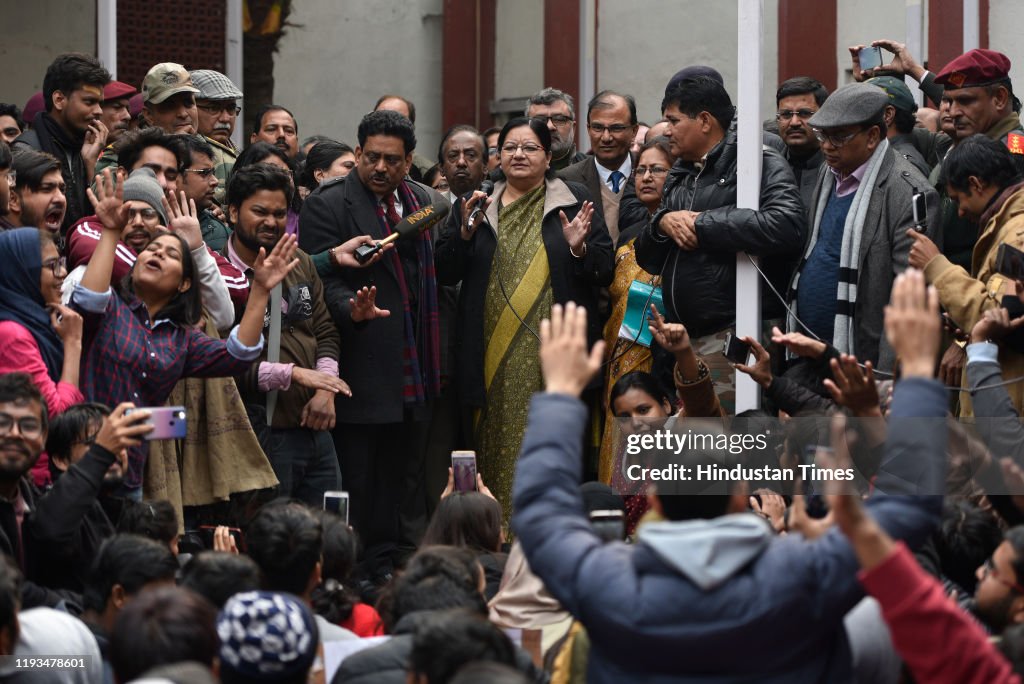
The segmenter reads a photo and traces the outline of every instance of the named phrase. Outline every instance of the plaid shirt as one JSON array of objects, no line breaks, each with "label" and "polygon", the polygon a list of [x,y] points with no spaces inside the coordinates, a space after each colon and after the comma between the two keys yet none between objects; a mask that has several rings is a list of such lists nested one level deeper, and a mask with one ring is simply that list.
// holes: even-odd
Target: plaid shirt
[{"label": "plaid shirt", "polygon": [[[88,400],[105,403],[112,408],[127,400],[139,407],[164,406],[176,383],[184,377],[224,377],[238,375],[246,371],[262,351],[263,339],[255,347],[246,347],[237,337],[237,325],[226,340],[214,339],[195,329],[182,327],[166,319],[159,319],[151,324],[145,305],[137,298],[128,303],[111,292],[96,293],[77,285],[70,303],[84,318],[84,340],[80,387]],[[129,450],[129,464],[124,483],[129,490],[141,487],[147,449],[145,441],[142,446]]]}]

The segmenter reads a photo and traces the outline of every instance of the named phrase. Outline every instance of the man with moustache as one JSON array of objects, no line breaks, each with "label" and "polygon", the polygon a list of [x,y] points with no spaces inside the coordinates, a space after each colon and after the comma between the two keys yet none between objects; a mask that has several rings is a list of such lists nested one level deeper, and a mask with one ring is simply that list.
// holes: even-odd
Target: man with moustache
[{"label": "man with moustache", "polygon": [[[335,394],[351,395],[348,385],[338,377],[339,335],[325,304],[323,284],[308,253],[297,251],[298,264],[281,284],[280,312],[267,312],[264,325],[265,335],[272,325],[271,316],[281,316],[279,360],[268,362],[269,344],[265,346],[258,363],[236,380],[262,446],[280,483],[280,496],[299,499],[312,507],[322,507],[324,492],[341,488],[339,465],[330,431],[335,427]],[[269,165],[253,165],[234,172],[227,193],[228,212],[233,231],[222,253],[249,278],[261,248],[269,253],[285,234],[287,210],[294,191],[289,173]]]},{"label": "man with moustache", "polygon": [[805,209],[810,207],[817,178],[823,159],[819,143],[807,120],[816,113],[829,95],[824,85],[811,77],[795,77],[781,83],[776,94],[777,109],[776,118],[779,129],[779,134],[786,146],[785,156],[793,172]]},{"label": "man with moustache", "polygon": [[130,104],[130,98],[138,92],[133,86],[119,81],[112,81],[103,88],[103,99],[101,103],[102,113],[101,120],[108,130],[107,140],[108,146],[116,143],[129,129],[131,121]]},{"label": "man with moustache", "polygon": [[49,430],[46,404],[29,375],[22,373],[0,374],[0,551],[14,559],[30,581],[23,591],[24,608],[40,605],[55,605],[60,597],[38,585],[70,588],[81,587],[83,576],[102,538],[114,532],[110,523],[100,524],[106,517],[96,498],[104,477],[117,459],[117,454],[135,443],[154,428],[146,422],[151,413],[144,410],[124,414],[133,407],[131,403],[120,404],[109,417],[104,418],[91,446],[78,462],[71,465],[50,490],[43,495],[26,476],[38,459],[48,438]]},{"label": "man with moustache", "polygon": [[[372,579],[383,582],[418,542],[426,523],[426,498],[423,469],[433,403],[440,393],[441,354],[437,288],[431,236],[424,233],[413,239],[400,241],[375,264],[340,266],[324,277],[327,305],[343,339],[340,364],[352,389],[352,397],[338,396],[335,441],[342,460],[344,483],[351,496],[349,517],[366,545],[365,570]],[[300,245],[308,253],[318,253],[360,236],[382,240],[401,219],[433,202],[430,188],[406,178],[417,140],[410,120],[395,112],[383,110],[367,114],[358,126],[357,168],[343,179],[320,186],[305,199],[300,221]]]},{"label": "man with moustache", "polygon": [[[387,110],[397,112],[408,118],[415,128],[416,116],[416,110],[413,102],[399,95],[385,94],[378,99],[372,111]],[[433,165],[430,160],[414,152],[412,165],[409,170],[410,177],[417,182],[422,182],[424,176]]]},{"label": "man with moustache", "polygon": [[38,113],[32,123],[32,129],[25,132],[14,142],[13,146],[24,146],[49,153],[61,161],[61,171],[67,191],[67,209],[61,227],[61,234],[65,233],[73,223],[90,211],[85,191],[98,166],[98,158],[106,143],[107,131],[101,119],[102,109],[103,89],[110,80],[110,75],[94,57],[80,53],[66,53],[58,56],[48,68],[43,81],[43,98],[45,111]]},{"label": "man with moustache", "polygon": [[214,196],[217,203],[223,205],[228,179],[239,152],[231,138],[235,128],[240,109],[238,103],[243,97],[242,91],[224,74],[211,70],[193,70],[189,72],[194,85],[201,91],[196,97],[198,120],[198,133],[212,146],[215,175],[220,183]]},{"label": "man with moustache", "polygon": [[274,104],[268,104],[260,108],[255,117],[253,131],[250,136],[250,144],[261,140],[277,147],[285,153],[289,159],[294,161],[298,154],[298,128],[296,119],[290,111],[282,106]]},{"label": "man with moustache", "polygon": [[16,175],[16,180],[10,191],[7,219],[12,226],[31,226],[47,232],[52,235],[57,235],[63,222],[67,208],[66,187],[61,171],[61,162],[49,154],[23,148],[14,153],[11,168]]},{"label": "man with moustache", "polygon": [[560,170],[586,159],[586,155],[577,151],[575,143],[575,110],[572,96],[562,91],[548,87],[532,95],[526,103],[525,116],[539,119],[545,122],[551,134],[551,169]]}]

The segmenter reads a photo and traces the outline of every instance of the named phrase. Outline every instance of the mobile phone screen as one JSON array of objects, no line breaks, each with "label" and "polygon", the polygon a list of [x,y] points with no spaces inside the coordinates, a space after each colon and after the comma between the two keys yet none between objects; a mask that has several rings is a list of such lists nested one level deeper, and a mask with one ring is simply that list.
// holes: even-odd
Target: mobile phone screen
[{"label": "mobile phone screen", "polygon": [[859,59],[861,70],[873,69],[882,66],[882,59],[881,48],[877,47],[864,47],[859,52]]},{"label": "mobile phone screen", "polygon": [[475,452],[471,451],[454,451],[451,456],[455,491],[465,492],[466,491],[476,491],[476,477],[477,473],[476,458]]}]

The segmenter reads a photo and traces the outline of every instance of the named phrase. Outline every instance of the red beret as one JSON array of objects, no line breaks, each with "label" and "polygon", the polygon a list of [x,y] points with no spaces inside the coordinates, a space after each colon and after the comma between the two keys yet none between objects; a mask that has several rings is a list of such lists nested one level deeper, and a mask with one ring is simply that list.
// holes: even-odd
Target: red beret
[{"label": "red beret", "polygon": [[111,81],[103,88],[103,101],[126,98],[138,92],[136,88],[128,84],[118,81]]},{"label": "red beret", "polygon": [[142,112],[144,104],[143,103],[143,97],[141,93],[132,96],[129,101],[129,110],[132,117],[136,117]]},{"label": "red beret", "polygon": [[45,101],[42,91],[38,91],[32,95],[26,103],[22,113],[23,120],[28,123],[34,123],[35,116],[39,113],[45,111]]},{"label": "red beret", "polygon": [[936,75],[935,83],[954,89],[987,85],[1008,78],[1011,62],[1004,54],[993,50],[985,49],[973,49],[956,58],[948,64]]}]

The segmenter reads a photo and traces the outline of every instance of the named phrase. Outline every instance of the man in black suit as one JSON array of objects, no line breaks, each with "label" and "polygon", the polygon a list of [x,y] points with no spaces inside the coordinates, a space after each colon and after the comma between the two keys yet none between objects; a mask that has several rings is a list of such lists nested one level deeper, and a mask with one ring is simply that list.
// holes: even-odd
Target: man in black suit
[{"label": "man in black suit", "polygon": [[[359,269],[350,259],[331,259],[337,266],[323,278],[326,302],[342,337],[339,366],[350,384],[353,396],[337,398],[335,443],[341,465],[343,488],[350,493],[350,520],[366,544],[366,570],[384,580],[393,564],[415,548],[425,525],[425,494],[423,490],[423,462],[432,405],[440,389],[438,310],[430,232],[401,242],[375,262]],[[388,235],[401,217],[431,203],[433,197],[427,187],[407,179],[416,143],[411,121],[396,112],[381,110],[366,115],[359,125],[355,172],[335,182],[322,185],[305,200],[300,220],[300,246],[309,253],[319,253],[363,234],[377,241]]]},{"label": "man in black suit", "polygon": [[619,205],[628,180],[632,173],[632,159],[630,153],[630,146],[638,128],[635,100],[632,96],[620,94],[610,90],[604,90],[595,95],[588,104],[587,127],[594,155],[570,166],[558,174],[564,180],[578,182],[587,187],[596,210],[603,218],[613,241],[617,241],[619,233]]}]

